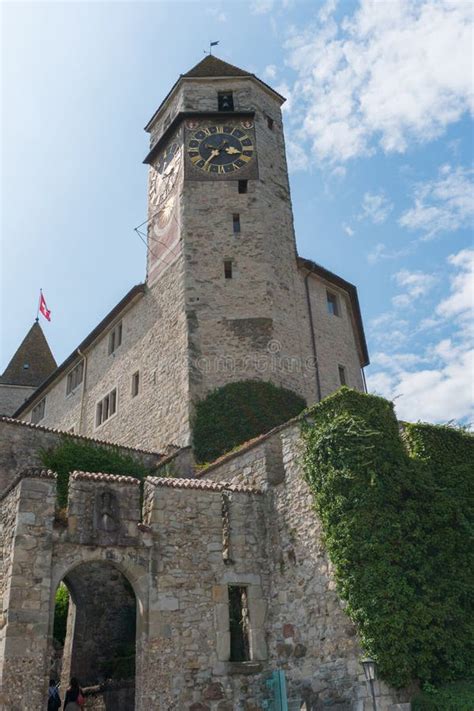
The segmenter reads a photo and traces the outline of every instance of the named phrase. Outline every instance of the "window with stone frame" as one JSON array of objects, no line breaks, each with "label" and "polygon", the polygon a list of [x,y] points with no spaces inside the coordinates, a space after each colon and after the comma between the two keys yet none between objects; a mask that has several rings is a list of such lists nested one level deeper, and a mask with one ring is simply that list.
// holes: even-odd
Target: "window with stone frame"
[{"label": "window with stone frame", "polygon": [[337,316],[340,316],[339,304],[337,294],[327,291],[327,309],[329,314]]},{"label": "window with stone frame", "polygon": [[46,398],[43,398],[32,410],[31,419],[31,423],[35,424],[39,422],[44,418],[45,414],[45,406]]},{"label": "window with stone frame", "polygon": [[109,355],[115,352],[116,349],[121,345],[122,341],[122,322],[120,322],[109,332],[108,353]]},{"label": "window with stone frame", "polygon": [[229,603],[230,652],[230,661],[235,662],[250,661],[249,628],[249,620],[248,599],[247,586],[242,586],[231,585],[228,587]]},{"label": "window with stone frame", "polygon": [[113,416],[117,411],[117,389],[115,388],[96,404],[96,427],[98,427]]},{"label": "window with stone frame", "polygon": [[226,91],[224,92],[218,92],[218,111],[234,111],[234,107],[233,92],[231,91]]},{"label": "window with stone frame", "polygon": [[340,365],[338,365],[339,380],[341,385],[347,385],[346,370],[344,366]]},{"label": "window with stone frame", "polygon": [[248,192],[248,180],[239,180],[238,183],[238,193],[240,194],[244,194]]},{"label": "window with stone frame", "polygon": [[132,376],[132,382],[131,393],[132,397],[136,397],[139,393],[140,381],[139,371],[136,371]]},{"label": "window with stone frame", "polygon": [[67,375],[66,390],[66,395],[70,394],[82,383],[83,377],[84,362],[82,361],[74,367]]},{"label": "window with stone frame", "polygon": [[224,275],[225,279],[232,279],[233,277],[233,264],[232,260],[224,260]]}]

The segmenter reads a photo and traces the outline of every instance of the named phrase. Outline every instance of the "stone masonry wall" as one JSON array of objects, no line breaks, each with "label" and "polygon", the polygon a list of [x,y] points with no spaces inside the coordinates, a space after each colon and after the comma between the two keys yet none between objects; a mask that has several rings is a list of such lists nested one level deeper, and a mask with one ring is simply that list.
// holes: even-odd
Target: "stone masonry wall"
[{"label": "stone masonry wall", "polygon": [[0,416],[11,416],[34,391],[34,387],[0,384]]},{"label": "stone masonry wall", "polygon": [[145,467],[151,470],[163,460],[162,455],[158,453],[148,452],[125,446],[121,447],[113,444],[77,436],[69,433],[49,430],[42,427],[28,424],[12,419],[0,418],[0,491],[11,484],[18,472],[33,467],[43,467],[39,452],[57,447],[65,440],[69,440],[104,447],[110,447],[126,456],[131,456],[142,462]]},{"label": "stone masonry wall", "polygon": [[[10,711],[21,711],[25,708],[42,708],[47,690],[47,672],[49,665],[47,642],[50,605],[50,584],[55,487],[54,474],[36,469],[20,480],[12,490],[2,501],[2,519],[6,524],[2,534],[3,559],[5,563],[2,573],[2,624],[0,635],[0,708]],[[12,515],[15,509],[15,528],[12,536]],[[25,683],[29,687],[25,695]]]},{"label": "stone masonry wall", "polygon": [[[267,655],[265,638],[267,571],[264,562],[262,546],[264,535],[263,497],[252,492],[246,493],[213,485],[200,488],[191,480],[179,484],[179,489],[172,480],[148,480],[146,497],[152,505],[148,521],[153,530],[154,548],[154,587],[152,591],[147,666],[142,685],[136,685],[142,708],[206,710],[249,709],[262,698],[263,681],[260,673],[265,666]],[[249,597],[250,645],[251,662],[238,664],[229,661],[230,652],[228,584],[247,585]],[[229,558],[224,556],[227,546],[223,545],[223,497],[227,497],[230,524],[229,541]]]},{"label": "stone masonry wall", "polygon": [[[323,545],[321,524],[314,512],[311,494],[304,480],[300,458],[303,450],[300,432],[300,423],[279,427],[273,434],[223,458],[219,463],[203,470],[199,476],[232,484],[260,486],[267,492],[267,564],[270,570],[269,593],[268,647],[272,665],[285,671],[290,699],[305,700],[308,708],[353,709],[357,711],[368,711],[372,708],[359,659],[363,656],[354,626],[344,611],[344,606],[337,593],[330,563]],[[407,693],[396,691],[376,682],[377,708],[381,711],[398,708],[394,705],[408,700]]]},{"label": "stone masonry wall", "polygon": [[[53,523],[55,492],[54,474],[34,471],[19,480],[2,498],[3,622],[0,635],[4,709],[40,708],[44,701],[49,668],[55,590],[62,579],[74,587],[98,574],[107,600],[117,581],[115,576],[109,589],[107,581],[114,568],[128,580],[136,597],[137,619],[136,648],[136,711],[261,711],[270,695],[265,683],[273,669],[285,670],[290,701],[312,708],[331,707],[338,711],[368,711],[371,707],[359,662],[361,651],[355,630],[337,594],[331,568],[323,547],[320,523],[313,511],[311,496],[302,476],[300,458],[302,447],[297,420],[224,458],[195,479],[147,478],[142,512],[139,507],[139,486],[135,479],[98,474],[75,473],[71,481],[66,526]],[[247,587],[250,659],[242,663],[230,660],[229,585]],[[377,683],[378,709],[396,711],[394,704],[407,698]],[[80,633],[68,646],[72,668],[93,638],[81,639]],[[86,586],[75,597],[84,614],[100,602],[93,596],[88,599]]]},{"label": "stone masonry wall", "polygon": [[[66,430],[73,429],[77,433],[125,445],[158,451],[165,450],[168,445],[186,446],[190,440],[186,317],[184,308],[183,263],[180,257],[146,293],[127,310],[87,351],[87,367],[84,396],[81,413],[82,383],[71,395],[66,396],[66,372],[46,392],[45,416],[39,424]],[[117,412],[101,425],[96,424],[96,404],[114,388],[117,388]],[[122,320],[122,342],[112,355],[108,353],[109,331]],[[138,371],[140,381],[138,396],[132,396],[132,375]],[[31,421],[31,409],[20,414],[23,420]]]},{"label": "stone masonry wall", "polygon": [[[346,385],[357,390],[364,391],[364,386],[355,334],[356,330],[354,319],[348,295],[341,289],[315,275],[310,275],[309,280],[309,288],[316,344],[316,348],[321,388],[321,394],[323,398],[333,392],[341,386],[339,375],[338,366],[342,365],[345,369],[346,377]],[[339,315],[329,314],[327,307],[327,291],[337,296]]]},{"label": "stone masonry wall", "polygon": [[[253,378],[269,380],[297,392],[311,402],[316,398],[314,379],[305,365],[310,346],[309,324],[305,312],[296,260],[296,253],[281,113],[278,101],[250,80],[232,81],[235,109],[255,109],[255,148],[258,164],[259,180],[249,180],[247,194],[238,194],[237,173],[234,180],[185,180],[182,218],[184,247],[186,259],[186,301],[190,332],[190,346],[195,365],[191,372],[192,401],[231,381]],[[218,91],[230,88],[226,79],[209,82],[184,82],[182,90],[186,102],[199,110],[215,111]],[[233,279],[225,279],[223,264],[227,258],[233,261]],[[240,233],[233,234],[233,213],[240,214]],[[275,121],[271,130],[267,124],[267,115]]]}]

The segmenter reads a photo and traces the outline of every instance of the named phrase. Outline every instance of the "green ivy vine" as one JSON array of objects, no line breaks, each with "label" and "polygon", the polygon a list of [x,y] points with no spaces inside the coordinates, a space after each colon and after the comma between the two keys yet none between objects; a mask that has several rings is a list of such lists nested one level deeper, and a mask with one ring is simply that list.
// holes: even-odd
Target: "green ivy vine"
[{"label": "green ivy vine", "polygon": [[323,528],[327,550],[334,568],[340,595],[347,603],[347,612],[357,626],[365,652],[376,659],[381,677],[395,687],[401,687],[416,679],[432,683],[443,683],[472,676],[474,657],[474,635],[472,601],[474,561],[472,461],[474,438],[468,432],[450,427],[421,424],[404,424],[402,430],[394,415],[392,404],[381,398],[342,388],[312,409],[303,427],[305,443],[304,469]]}]

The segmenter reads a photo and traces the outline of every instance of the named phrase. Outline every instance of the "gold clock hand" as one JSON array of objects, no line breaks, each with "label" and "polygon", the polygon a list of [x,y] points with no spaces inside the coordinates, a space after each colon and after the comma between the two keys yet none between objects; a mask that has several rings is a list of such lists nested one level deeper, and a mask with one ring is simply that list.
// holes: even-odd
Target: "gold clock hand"
[{"label": "gold clock hand", "polygon": [[241,151],[232,146],[230,146],[225,148],[226,153],[230,155],[239,154],[241,153]]},{"label": "gold clock hand", "polygon": [[220,152],[218,149],[213,149],[215,150],[212,150],[210,155],[203,165],[203,168],[206,168],[208,164],[214,157],[218,156]]}]

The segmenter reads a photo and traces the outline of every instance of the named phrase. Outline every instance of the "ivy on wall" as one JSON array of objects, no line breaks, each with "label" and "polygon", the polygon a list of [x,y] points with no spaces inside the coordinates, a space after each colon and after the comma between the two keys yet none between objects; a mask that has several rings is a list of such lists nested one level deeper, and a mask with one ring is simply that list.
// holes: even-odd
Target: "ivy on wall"
[{"label": "ivy on wall", "polygon": [[246,380],[228,384],[212,392],[197,404],[194,421],[193,434],[195,456],[199,463],[210,462],[239,445],[281,424],[299,414],[306,406],[305,400],[293,392],[276,386],[270,382]]},{"label": "ivy on wall", "polygon": [[380,676],[396,688],[416,679],[439,683],[468,677],[474,666],[474,618],[470,604],[474,571],[472,461],[474,438],[467,432],[454,428],[422,424],[404,424],[402,435],[391,403],[381,398],[342,388],[312,409],[303,428],[305,443],[304,469],[322,524],[328,553],[333,565],[340,594],[347,603],[346,610],[357,626],[365,652],[377,660]]},{"label": "ivy on wall", "polygon": [[98,472],[110,474],[130,476],[141,480],[149,473],[145,466],[131,456],[123,455],[116,450],[70,440],[64,440],[58,447],[40,452],[40,457],[43,465],[57,473],[57,501],[60,508],[66,507],[67,503],[69,476],[72,471]]}]

